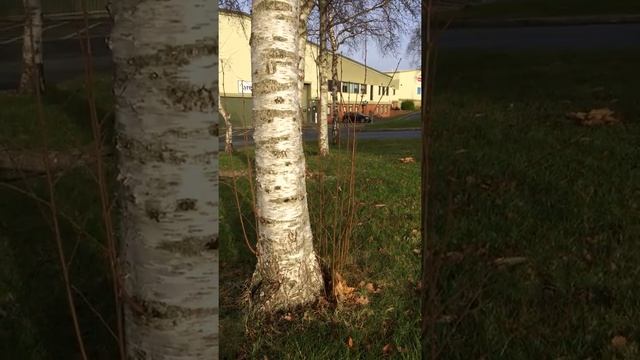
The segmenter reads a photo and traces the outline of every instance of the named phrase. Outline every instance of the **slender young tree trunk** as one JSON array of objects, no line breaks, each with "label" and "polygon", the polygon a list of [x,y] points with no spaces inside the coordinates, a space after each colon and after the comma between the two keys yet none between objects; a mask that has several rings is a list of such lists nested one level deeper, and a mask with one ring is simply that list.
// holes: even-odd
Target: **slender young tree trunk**
[{"label": "slender young tree trunk", "polygon": [[218,353],[218,124],[218,73],[217,69],[218,43],[217,2],[208,0],[121,0],[113,3],[115,22],[110,39],[116,71],[115,80],[117,148],[119,152],[119,170],[121,217],[121,252],[127,357],[133,359],[218,359]]},{"label": "slender young tree trunk", "polygon": [[298,74],[298,82],[297,84],[299,93],[300,125],[300,131],[302,134],[302,123],[304,120],[304,114],[307,110],[302,108],[302,100],[306,95],[304,91],[305,63],[307,36],[308,32],[307,27],[308,18],[313,5],[313,0],[300,0],[300,12],[298,26],[297,50],[298,58],[297,68]]},{"label": "slender young tree trunk", "polygon": [[339,143],[339,122],[340,120],[338,114],[338,53],[337,54],[338,47],[337,40],[334,33],[333,29],[329,28],[328,33],[331,46],[331,71],[332,81],[334,85],[331,93],[332,99],[332,115],[333,119],[332,126],[332,142],[335,144]]},{"label": "slender young tree trunk", "polygon": [[35,91],[34,86],[39,86],[41,91],[45,91],[42,50],[42,13],[41,0],[23,0],[25,15],[25,19],[23,41],[23,69],[18,90],[22,93],[31,93]]},{"label": "slender young tree trunk", "polygon": [[328,67],[326,43],[327,45],[327,7],[326,0],[320,0],[319,3],[320,24],[319,29],[319,38],[320,42],[318,59],[319,61],[318,67],[319,71],[319,102],[318,109],[319,113],[318,130],[318,137],[319,153],[321,156],[325,156],[329,154],[327,107],[328,101],[328,85],[327,83],[329,71]]},{"label": "slender young tree trunk", "polygon": [[233,126],[230,120],[230,114],[226,110],[222,104],[220,97],[218,97],[219,111],[225,123],[225,153],[229,154],[233,154]]},{"label": "slender young tree trunk", "polygon": [[248,293],[252,314],[262,314],[308,304],[316,300],[323,290],[323,282],[318,260],[314,251],[308,210],[305,177],[305,161],[300,130],[301,117],[299,109],[300,99],[298,66],[299,62],[299,33],[300,5],[299,0],[282,0],[275,2],[268,0],[254,0],[253,7],[251,59],[252,63],[253,107],[256,179],[256,215],[258,219],[257,244],[257,264]]}]

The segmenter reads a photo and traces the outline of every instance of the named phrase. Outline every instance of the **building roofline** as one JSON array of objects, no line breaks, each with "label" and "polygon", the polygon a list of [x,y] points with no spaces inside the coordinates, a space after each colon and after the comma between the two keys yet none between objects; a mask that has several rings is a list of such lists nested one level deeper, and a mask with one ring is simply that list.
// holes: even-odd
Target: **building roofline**
[{"label": "building roofline", "polygon": [[[387,76],[391,76],[386,73],[370,66],[364,64],[356,60],[342,54],[337,54],[341,57],[348,60],[365,67],[382,75]],[[220,13],[225,13],[230,15],[234,15],[247,18],[251,21],[251,14],[238,10],[220,9]],[[307,39],[307,43],[312,45],[319,48],[319,45]]]}]

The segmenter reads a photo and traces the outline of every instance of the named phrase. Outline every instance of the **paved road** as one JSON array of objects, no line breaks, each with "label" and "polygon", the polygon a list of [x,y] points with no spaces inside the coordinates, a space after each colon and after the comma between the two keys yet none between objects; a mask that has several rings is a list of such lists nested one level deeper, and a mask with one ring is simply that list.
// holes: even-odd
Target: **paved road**
[{"label": "paved road", "polygon": [[[446,49],[536,50],[581,50],[590,49],[602,51],[621,49],[640,49],[640,24],[607,24],[605,25],[558,26],[514,28],[465,28],[451,29],[441,35],[439,46]],[[44,27],[44,37],[45,77],[50,83],[82,75],[83,64],[78,36],[82,31],[82,23],[78,21],[46,21]],[[0,22],[0,89],[14,88],[18,82],[20,70],[21,42],[21,24],[17,23]],[[110,24],[105,20],[91,20],[89,32],[94,58],[95,70],[109,70],[112,66],[109,49],[104,41],[110,30]]]},{"label": "paved road", "polygon": [[[401,139],[419,139],[421,134],[419,130],[409,130],[387,131],[382,130],[380,131],[360,131],[356,132],[358,140],[378,140]],[[253,145],[251,131],[240,130],[233,136],[234,147],[238,148]],[[317,141],[317,131],[313,128],[307,128],[303,130],[303,141]],[[348,130],[344,129],[341,132],[341,141],[345,141],[350,134],[348,134]],[[220,149],[224,149],[224,138],[220,137]]]}]

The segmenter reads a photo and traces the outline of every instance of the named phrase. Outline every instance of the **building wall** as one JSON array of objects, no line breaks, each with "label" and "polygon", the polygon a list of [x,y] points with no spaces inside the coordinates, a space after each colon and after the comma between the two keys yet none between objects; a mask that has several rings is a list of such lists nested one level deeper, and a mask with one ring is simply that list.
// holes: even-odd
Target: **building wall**
[{"label": "building wall", "polygon": [[400,71],[394,74],[392,73],[386,73],[395,77],[393,78],[398,80],[397,100],[400,102],[407,100],[411,100],[419,106],[420,104],[422,90],[421,71],[419,68],[414,70],[410,70]]},{"label": "building wall", "polygon": [[[219,84],[222,103],[225,108],[231,115],[231,120],[235,126],[247,127],[251,125],[251,53],[249,43],[251,28],[251,18],[245,14],[221,11],[219,18],[220,28],[219,53]],[[339,78],[343,85],[347,85],[347,90],[352,90],[347,83],[366,85],[366,93],[349,91],[339,92],[339,117],[346,111],[361,111],[381,116],[389,116],[391,108],[391,103],[396,97],[391,82],[391,76],[346,57],[340,55],[338,67]],[[305,62],[305,98],[301,100],[307,122],[314,122],[319,99],[318,72],[316,61],[318,54],[318,45],[307,43]],[[330,92],[327,98],[331,101]]]}]

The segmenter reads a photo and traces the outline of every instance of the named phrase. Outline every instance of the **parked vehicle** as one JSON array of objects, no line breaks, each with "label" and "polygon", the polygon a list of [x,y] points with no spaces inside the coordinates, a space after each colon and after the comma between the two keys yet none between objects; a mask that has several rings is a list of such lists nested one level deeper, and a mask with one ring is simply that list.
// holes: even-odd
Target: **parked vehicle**
[{"label": "parked vehicle", "polygon": [[345,112],[342,119],[343,122],[358,123],[371,123],[372,121],[371,117],[362,113],[358,112]]}]

